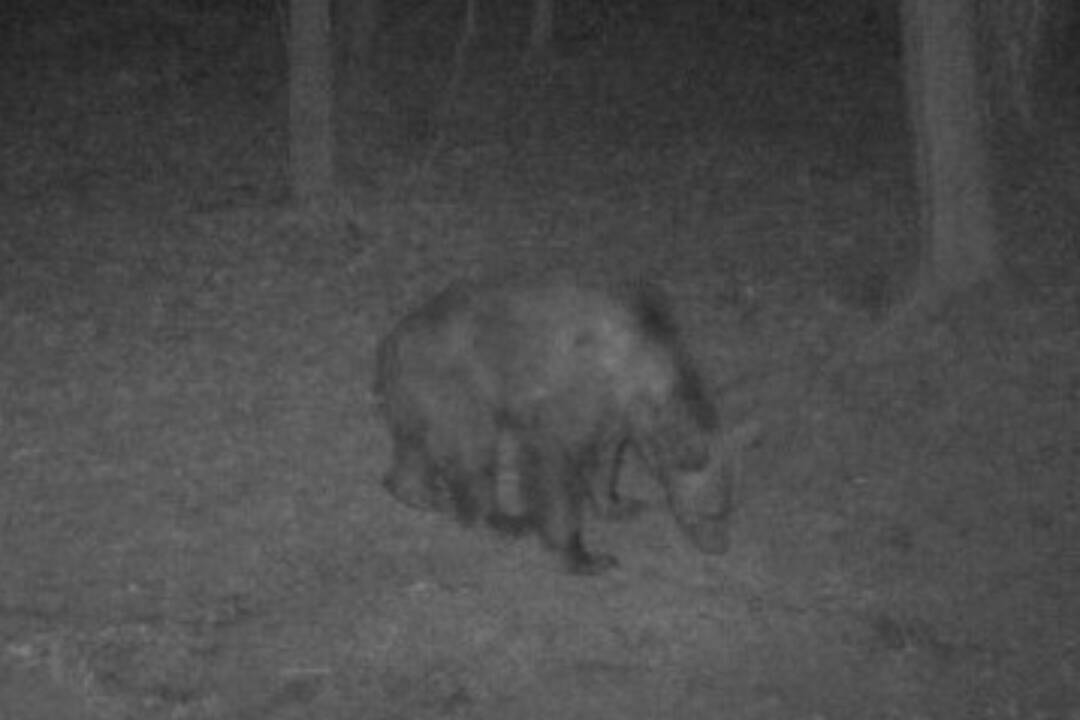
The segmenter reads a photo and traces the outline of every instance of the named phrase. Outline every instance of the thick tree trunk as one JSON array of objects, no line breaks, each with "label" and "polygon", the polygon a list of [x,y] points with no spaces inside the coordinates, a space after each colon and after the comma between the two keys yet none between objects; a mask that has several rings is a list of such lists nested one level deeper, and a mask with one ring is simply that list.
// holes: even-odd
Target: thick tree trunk
[{"label": "thick tree trunk", "polygon": [[1060,16],[1064,3],[1055,3],[1059,6],[1056,11],[1051,0],[983,0],[978,7],[979,20],[983,31],[982,36],[989,55],[983,65],[990,77],[991,101],[995,117],[1011,117],[1018,120],[1027,132],[1037,129],[1037,105],[1034,91],[1040,56],[1049,50],[1053,34],[1052,29],[1055,13]]},{"label": "thick tree trunk", "polygon": [[342,66],[349,81],[362,81],[366,78],[382,9],[382,0],[337,0],[338,4],[335,17],[338,24],[336,36],[342,45],[341,56],[344,60]]},{"label": "thick tree trunk", "polygon": [[329,0],[292,0],[290,7],[290,174],[294,197],[302,204],[310,204],[328,196],[333,186],[332,83]]},{"label": "thick tree trunk", "polygon": [[917,292],[919,300],[932,304],[993,274],[997,263],[997,246],[991,208],[975,58],[975,33],[973,0],[904,0],[905,19],[905,54],[910,112],[915,137],[923,239],[923,257]]}]

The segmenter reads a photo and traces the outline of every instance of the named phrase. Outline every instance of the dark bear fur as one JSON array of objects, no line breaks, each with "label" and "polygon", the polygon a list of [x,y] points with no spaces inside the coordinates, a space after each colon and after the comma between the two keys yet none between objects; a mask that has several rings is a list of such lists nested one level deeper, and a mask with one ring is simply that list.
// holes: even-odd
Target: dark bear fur
[{"label": "dark bear fur", "polygon": [[[726,522],[731,493],[717,461],[717,415],[683,343],[664,293],[649,284],[589,285],[564,278],[538,281],[457,282],[398,323],[378,348],[375,387],[393,438],[393,460],[383,484],[399,500],[413,507],[452,512],[468,527],[481,520],[497,530],[516,535],[535,529],[571,573],[595,574],[617,564],[612,556],[589,554],[582,542],[583,506],[588,502],[603,518],[634,514],[635,506],[619,499],[616,485],[621,453],[632,444],[664,487],[679,524],[703,551],[721,552],[726,548]],[[501,443],[511,443],[526,510],[514,516],[500,509],[496,487]]]}]

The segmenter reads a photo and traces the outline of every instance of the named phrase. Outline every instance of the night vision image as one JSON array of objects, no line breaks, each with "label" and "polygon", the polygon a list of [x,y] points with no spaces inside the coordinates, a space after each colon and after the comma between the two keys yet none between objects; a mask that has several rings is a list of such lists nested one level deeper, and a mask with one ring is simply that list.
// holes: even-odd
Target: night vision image
[{"label": "night vision image", "polygon": [[12,0],[0,5],[0,645],[0,720],[848,720],[1080,720],[1080,8],[1061,0]]}]

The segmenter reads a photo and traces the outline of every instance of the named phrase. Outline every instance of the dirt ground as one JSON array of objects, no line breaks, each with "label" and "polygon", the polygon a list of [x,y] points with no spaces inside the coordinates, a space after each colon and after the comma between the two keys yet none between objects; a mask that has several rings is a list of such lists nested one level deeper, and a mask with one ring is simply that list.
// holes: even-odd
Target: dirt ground
[{"label": "dirt ground", "polygon": [[[896,52],[869,27],[710,22],[691,14],[609,19],[608,35],[563,45],[542,71],[512,63],[499,43],[478,46],[460,97],[436,114],[440,75],[452,40],[446,22],[396,20],[377,58],[378,79],[341,110],[342,205],[318,215],[283,206],[284,83],[274,21],[222,10],[193,19],[121,12],[69,16],[32,18],[3,52],[0,278],[0,718],[14,720],[561,718],[904,719],[1080,720],[1080,264],[1077,130],[1054,114],[1036,141],[995,146],[1005,272],[1001,282],[962,297],[934,318],[906,314],[901,298],[916,236]],[[634,466],[626,471],[625,491],[657,506],[634,524],[590,524],[589,543],[619,555],[621,568],[599,579],[565,577],[532,540],[514,543],[398,506],[378,487],[388,448],[369,393],[372,346],[397,316],[455,276],[551,267],[648,273],[671,287],[728,423],[761,422],[765,433],[743,456],[733,550],[719,559],[695,554],[660,507],[657,488]],[[1074,96],[1051,102],[1064,118]]]}]

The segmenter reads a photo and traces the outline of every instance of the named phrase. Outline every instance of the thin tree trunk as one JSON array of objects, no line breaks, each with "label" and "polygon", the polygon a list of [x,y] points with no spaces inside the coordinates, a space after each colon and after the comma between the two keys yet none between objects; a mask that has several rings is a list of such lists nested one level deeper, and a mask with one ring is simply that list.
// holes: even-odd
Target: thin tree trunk
[{"label": "thin tree trunk", "polygon": [[950,295],[992,275],[997,265],[997,245],[991,209],[975,59],[975,34],[973,0],[904,0],[905,19],[905,53],[909,106],[915,137],[923,239],[922,265],[917,290],[919,299],[933,305]]},{"label": "thin tree trunk", "polygon": [[329,0],[292,0],[290,16],[290,172],[294,198],[302,204],[310,204],[328,196],[332,190],[333,181],[332,82]]},{"label": "thin tree trunk", "polygon": [[535,55],[541,54],[547,51],[552,41],[554,21],[554,0],[533,0],[533,13],[530,34],[530,52]]},{"label": "thin tree trunk", "polygon": [[465,17],[462,33],[464,37],[464,41],[461,45],[467,45],[479,34],[479,10],[477,0],[466,0]]}]

